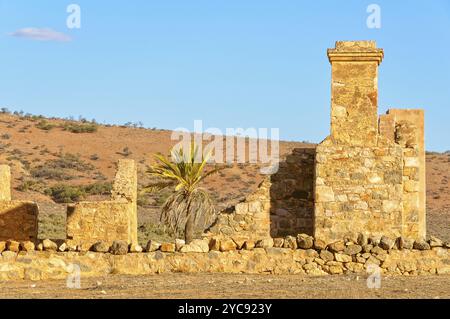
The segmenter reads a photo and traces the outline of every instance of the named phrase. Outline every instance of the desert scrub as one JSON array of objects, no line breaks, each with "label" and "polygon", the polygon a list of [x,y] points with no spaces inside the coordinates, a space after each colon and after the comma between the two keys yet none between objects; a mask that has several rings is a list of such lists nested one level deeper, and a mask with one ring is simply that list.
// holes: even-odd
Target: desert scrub
[{"label": "desert scrub", "polygon": [[53,168],[66,169],[70,169],[82,172],[89,170],[89,171],[94,169],[94,166],[91,164],[83,161],[78,154],[64,153],[65,154],[60,154],[58,159],[55,159],[48,162],[48,167]]},{"label": "desert scrub", "polygon": [[83,133],[92,133],[97,132],[98,128],[98,125],[94,123],[64,123],[62,127],[64,131],[68,131],[72,133],[78,133],[76,134]]},{"label": "desert scrub", "polygon": [[55,127],[57,126],[53,124],[46,121],[47,120],[42,120],[34,126],[37,128],[45,131],[49,131]]},{"label": "desert scrub", "polygon": [[34,191],[40,193],[44,193],[45,191],[45,184],[40,181],[34,180],[24,180],[15,188],[19,191],[23,192]]},{"label": "desert scrub", "polygon": [[73,179],[72,175],[66,173],[63,169],[51,167],[47,167],[42,165],[39,166],[34,168],[30,171],[32,177],[34,178],[52,180],[60,181]]},{"label": "desert scrub", "polygon": [[73,185],[59,184],[49,188],[44,193],[49,196],[57,203],[72,203],[77,202],[86,198],[86,196],[93,195],[109,195],[111,192],[112,184],[108,182],[103,183],[96,183],[88,185]]}]

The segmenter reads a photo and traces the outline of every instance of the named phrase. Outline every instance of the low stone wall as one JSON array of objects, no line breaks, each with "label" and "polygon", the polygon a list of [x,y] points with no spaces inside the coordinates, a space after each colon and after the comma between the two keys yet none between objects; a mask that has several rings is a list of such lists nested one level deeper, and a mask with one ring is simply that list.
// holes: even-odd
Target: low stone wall
[{"label": "low stone wall", "polygon": [[81,278],[111,274],[140,275],[158,274],[168,272],[203,273],[295,274],[316,275],[321,275],[351,273],[366,273],[367,266],[372,264],[381,266],[381,273],[403,275],[440,274],[450,274],[450,254],[448,249],[442,248],[436,248],[427,251],[409,250],[398,250],[394,251],[368,254],[368,257],[344,257],[339,255],[331,260],[314,250],[296,250],[281,248],[258,248],[251,251],[242,250],[225,252],[211,251],[207,253],[163,253],[159,251],[150,253],[131,254],[120,256],[90,252],[85,253],[73,252],[65,253],[45,252],[15,253],[5,251],[0,259],[0,280],[31,280],[64,279],[76,269],[74,265],[79,266]]},{"label": "low stone wall", "polygon": [[349,240],[336,242],[326,246],[323,241],[301,234],[296,237],[289,236],[285,238],[266,238],[255,242],[247,241],[240,247],[229,239],[197,239],[187,246],[179,242],[158,244],[152,241],[148,242],[145,252],[132,244],[128,245],[126,241],[115,241],[110,248],[107,244],[97,244],[89,251],[73,251],[64,243],[58,245],[46,239],[35,247],[31,242],[0,242],[0,280],[16,280],[25,279],[30,280],[63,279],[77,271],[82,276],[102,276],[111,274],[140,275],[158,274],[168,272],[201,273],[294,274],[302,274],[315,276],[373,272],[378,268],[381,274],[402,275],[441,275],[450,274],[450,243],[444,243],[435,237],[427,241],[416,241],[404,238],[392,239],[383,235],[382,239],[359,236],[356,243]]}]

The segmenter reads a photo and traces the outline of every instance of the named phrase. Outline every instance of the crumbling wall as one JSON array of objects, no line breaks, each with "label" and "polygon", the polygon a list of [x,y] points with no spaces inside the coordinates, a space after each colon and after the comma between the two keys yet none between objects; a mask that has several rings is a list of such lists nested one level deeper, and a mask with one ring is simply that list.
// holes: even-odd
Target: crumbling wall
[{"label": "crumbling wall", "polygon": [[404,235],[414,238],[425,238],[426,234],[426,164],[424,140],[424,110],[398,109],[391,109],[384,115],[380,116],[380,134],[395,142],[402,147],[403,151],[403,217],[402,219]]},{"label": "crumbling wall", "polygon": [[92,245],[100,241],[111,244],[114,240],[122,240],[132,244],[137,243],[137,172],[134,160],[120,160],[118,164],[118,168],[112,191],[112,200],[104,202],[81,202],[68,207],[67,214],[67,241],[70,246],[79,246],[86,250],[90,249]]},{"label": "crumbling wall", "polygon": [[231,238],[236,242],[242,242],[246,240],[257,240],[270,237],[270,192],[271,184],[270,179],[268,176],[259,186],[255,192],[246,198],[244,202],[238,204],[229,211],[220,212],[216,221],[208,230],[205,236],[210,237],[210,236],[227,237]]},{"label": "crumbling wall", "polygon": [[11,176],[10,167],[6,165],[0,165],[0,241],[2,240],[33,241],[37,239],[38,231],[38,207],[36,203],[24,201],[11,201]]},{"label": "crumbling wall", "polygon": [[270,218],[271,222],[270,232],[272,237],[283,237],[287,235],[291,235],[295,236],[302,233],[312,235],[314,227],[314,182],[315,148],[296,148],[286,158],[286,160],[280,163],[278,172],[271,176],[272,185],[270,190],[271,210]]}]

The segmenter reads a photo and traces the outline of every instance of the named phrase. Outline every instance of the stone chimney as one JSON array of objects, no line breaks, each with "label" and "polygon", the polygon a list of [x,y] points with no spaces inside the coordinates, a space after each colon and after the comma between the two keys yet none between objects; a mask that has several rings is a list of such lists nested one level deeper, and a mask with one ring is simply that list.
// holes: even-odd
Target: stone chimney
[{"label": "stone chimney", "polygon": [[382,60],[384,55],[382,49],[377,49],[375,41],[337,41],[334,49],[329,49],[328,54],[329,60],[332,66],[332,91],[331,114],[331,137],[336,144],[342,144],[352,146],[374,146],[377,144],[378,126],[378,67]]}]

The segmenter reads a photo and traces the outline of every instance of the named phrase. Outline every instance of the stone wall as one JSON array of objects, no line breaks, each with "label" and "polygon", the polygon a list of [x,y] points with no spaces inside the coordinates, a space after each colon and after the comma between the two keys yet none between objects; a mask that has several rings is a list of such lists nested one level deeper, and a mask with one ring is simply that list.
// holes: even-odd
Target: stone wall
[{"label": "stone wall", "polygon": [[266,178],[259,186],[255,192],[246,198],[244,202],[239,203],[228,211],[221,212],[216,221],[207,231],[205,235],[207,237],[217,236],[221,238],[226,237],[232,238],[236,243],[240,243],[246,240],[253,239],[258,239],[270,237],[270,195],[271,183],[270,178]]},{"label": "stone wall", "polygon": [[29,240],[33,241],[37,239],[38,231],[38,214],[39,210],[37,204],[33,202],[19,201],[0,201],[0,240],[8,240],[10,239],[19,241],[24,240]]},{"label": "stone wall", "polygon": [[387,234],[391,236],[401,235],[420,239],[425,237],[425,156],[423,126],[423,110],[392,110],[378,119],[378,67],[383,57],[383,51],[376,48],[376,43],[369,41],[357,41],[355,42],[336,42],[336,49],[329,49],[328,54],[332,69],[331,134],[317,147],[315,177],[315,236],[329,242],[360,233],[371,235]]},{"label": "stone wall", "polygon": [[11,176],[10,167],[6,165],[0,165],[0,240],[36,240],[38,233],[38,207],[36,203],[24,201],[11,201]]},{"label": "stone wall", "polygon": [[100,241],[111,244],[114,240],[123,240],[130,244],[137,244],[137,171],[134,161],[130,160],[120,160],[118,164],[118,169],[113,186],[112,195],[112,200],[104,202],[82,202],[69,206],[67,212],[67,241],[69,246],[81,246],[85,250],[89,250],[91,246]]},{"label": "stone wall", "polygon": [[[4,243],[0,243],[0,280],[28,280],[67,279],[69,274],[73,274],[76,265],[80,271],[81,279],[92,276],[103,276],[113,274],[136,275],[145,275],[165,273],[237,273],[260,274],[300,274],[316,276],[335,275],[356,273],[365,275],[374,271],[374,267],[379,267],[380,274],[397,275],[450,275],[450,254],[449,245],[435,241],[416,243],[408,249],[395,247],[395,241],[386,238],[377,245],[372,242],[362,246],[352,242],[340,242],[327,247],[302,249],[274,247],[270,245],[260,248],[238,249],[234,246],[226,251],[220,251],[214,247],[202,251],[185,253],[175,252],[173,243],[171,252],[164,251],[169,245],[163,244],[159,250],[141,253],[129,253],[125,251],[118,255],[107,253],[83,252],[56,252],[55,248],[43,251],[4,251]],[[306,243],[304,236],[298,236],[299,242]]]},{"label": "stone wall", "polygon": [[280,163],[278,172],[271,176],[272,185],[270,190],[271,208],[271,227],[270,232],[272,237],[280,237],[302,233],[313,235],[314,217],[314,180],[315,148],[298,148],[286,157],[286,160]]}]

